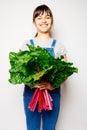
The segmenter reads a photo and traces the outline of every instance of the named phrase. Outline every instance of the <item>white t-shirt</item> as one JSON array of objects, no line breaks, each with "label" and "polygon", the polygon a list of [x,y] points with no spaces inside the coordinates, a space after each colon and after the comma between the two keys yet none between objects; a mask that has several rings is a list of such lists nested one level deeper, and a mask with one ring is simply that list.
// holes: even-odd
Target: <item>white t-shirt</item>
[{"label": "white t-shirt", "polygon": [[[60,42],[56,40],[56,43],[54,47],[55,58],[60,57],[58,56],[63,55],[67,53],[67,51],[64,45]],[[52,39],[47,42],[42,42],[35,38],[33,38],[34,46],[39,46],[43,48],[51,48],[52,44],[52,43],[54,39]],[[21,48],[21,50],[25,51],[23,50],[29,50],[26,44],[31,44],[30,41],[31,40],[26,40],[28,41],[24,42]]]}]

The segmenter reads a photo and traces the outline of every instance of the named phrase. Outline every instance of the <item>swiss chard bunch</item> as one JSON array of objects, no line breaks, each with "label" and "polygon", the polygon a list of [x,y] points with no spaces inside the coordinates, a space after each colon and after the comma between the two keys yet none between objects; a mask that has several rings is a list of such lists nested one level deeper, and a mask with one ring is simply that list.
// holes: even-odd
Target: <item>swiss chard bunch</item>
[{"label": "swiss chard bunch", "polygon": [[50,82],[53,86],[60,87],[60,86],[63,81],[74,73],[76,73],[78,72],[78,68],[74,67],[73,64],[74,63],[68,62],[63,61],[64,56],[61,56],[56,59],[52,56],[50,54],[46,49],[42,48],[39,46],[35,47],[31,45],[27,45],[29,49],[29,51],[20,51],[16,53],[15,52],[11,52],[9,53],[9,57],[11,68],[9,70],[10,75],[9,82],[13,84],[26,84],[30,87],[32,88],[33,86],[38,85],[38,84],[40,80],[44,80]]}]

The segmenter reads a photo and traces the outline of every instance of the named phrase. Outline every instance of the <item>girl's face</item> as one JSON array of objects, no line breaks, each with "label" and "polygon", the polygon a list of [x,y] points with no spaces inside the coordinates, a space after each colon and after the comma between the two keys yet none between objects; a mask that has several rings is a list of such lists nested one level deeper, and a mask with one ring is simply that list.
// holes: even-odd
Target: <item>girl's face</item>
[{"label": "girl's face", "polygon": [[53,21],[52,20],[51,16],[45,12],[43,14],[41,13],[40,15],[36,17],[34,23],[36,27],[38,32],[45,33],[49,33],[52,26]]}]

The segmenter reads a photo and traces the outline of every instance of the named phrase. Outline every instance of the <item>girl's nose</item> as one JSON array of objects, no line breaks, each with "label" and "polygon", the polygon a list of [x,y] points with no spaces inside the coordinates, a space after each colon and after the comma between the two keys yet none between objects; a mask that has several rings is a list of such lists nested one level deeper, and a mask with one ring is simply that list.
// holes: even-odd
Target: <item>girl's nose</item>
[{"label": "girl's nose", "polygon": [[42,18],[42,22],[46,22],[46,18]]}]

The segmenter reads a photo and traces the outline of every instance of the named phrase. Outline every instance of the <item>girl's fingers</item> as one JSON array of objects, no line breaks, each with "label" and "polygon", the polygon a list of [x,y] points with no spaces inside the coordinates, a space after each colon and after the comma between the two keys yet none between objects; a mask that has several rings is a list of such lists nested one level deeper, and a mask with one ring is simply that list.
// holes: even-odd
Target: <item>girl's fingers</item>
[{"label": "girl's fingers", "polygon": [[39,84],[38,86],[34,86],[34,88],[40,88]]},{"label": "girl's fingers", "polygon": [[46,85],[45,84],[41,84],[37,86],[34,86],[34,88],[45,89],[46,89]]},{"label": "girl's fingers", "polygon": [[48,89],[49,88],[49,84],[46,82],[41,83],[39,85],[41,90],[42,89]]},{"label": "girl's fingers", "polygon": [[40,90],[42,90],[47,89],[45,87],[41,87]]},{"label": "girl's fingers", "polygon": [[38,86],[34,86],[34,88],[39,88],[41,90],[45,89],[52,90],[54,89],[49,82],[41,82],[41,84],[40,82]]}]

